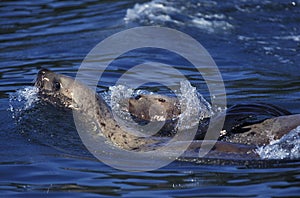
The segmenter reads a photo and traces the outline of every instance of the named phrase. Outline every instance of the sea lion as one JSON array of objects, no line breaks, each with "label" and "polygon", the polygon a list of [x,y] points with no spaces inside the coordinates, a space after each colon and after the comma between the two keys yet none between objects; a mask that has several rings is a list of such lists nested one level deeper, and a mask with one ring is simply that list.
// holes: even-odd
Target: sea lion
[{"label": "sea lion", "polygon": [[[185,111],[185,106],[180,104],[179,100],[175,97],[158,94],[140,94],[135,96],[128,99],[128,111],[134,118],[138,122],[145,122],[149,121],[164,122],[163,126],[157,135],[165,137],[166,136],[171,137],[176,134],[176,126],[177,126],[180,114]],[[205,117],[200,119],[197,131],[194,138],[196,140],[203,140],[209,125],[209,118]]]},{"label": "sea lion", "polygon": [[113,143],[121,148],[128,150],[138,150],[158,142],[159,141],[149,138],[138,137],[124,131],[114,118],[110,108],[101,96],[96,94],[82,83],[73,79],[73,78],[60,74],[57,74],[46,69],[41,69],[38,73],[35,85],[38,89],[42,99],[56,105],[60,106],[64,106],[78,111],[96,121],[95,123],[97,128],[99,128],[103,135]]},{"label": "sea lion", "polygon": [[[42,68],[38,73],[35,85],[38,89],[42,99],[53,104],[70,108],[92,117],[96,122],[97,126],[105,137],[113,144],[118,146],[123,149],[136,151],[143,150],[148,150],[154,148],[151,146],[163,143],[166,140],[155,137],[139,137],[125,131],[121,127],[114,118],[113,114],[110,108],[101,96],[96,94],[82,83],[62,74],[58,74]],[[247,146],[239,144],[235,144],[234,141],[230,142],[223,142],[219,141],[214,148],[216,151],[250,153],[253,149],[253,141]],[[165,112],[169,112],[166,115],[166,119],[172,118],[175,115],[180,114],[180,110],[173,108],[177,108],[175,99],[170,99],[165,96],[161,96],[164,100],[157,99],[156,96],[150,96],[156,101],[166,107]],[[199,147],[203,141],[196,141],[191,145],[194,147]],[[295,119],[295,125],[299,123],[300,126],[300,120],[297,116],[292,118]],[[262,126],[261,128],[264,129],[263,125],[251,125],[249,131],[255,127]],[[144,113],[140,114],[142,118],[148,118]],[[171,105],[164,105],[169,101]],[[283,126],[284,128],[284,123],[278,121]],[[135,108],[135,112],[140,108]],[[149,97],[144,95],[140,97]],[[136,105],[140,103],[131,103]],[[281,133],[278,133],[278,139]],[[285,119],[289,119],[289,117],[285,117]],[[272,122],[273,120],[268,121]]]},{"label": "sea lion", "polygon": [[[268,144],[273,139],[278,139],[293,129],[300,125],[299,119],[300,115],[294,115],[290,116],[290,112],[272,104],[261,103],[251,104],[245,103],[243,104],[239,104],[229,107],[224,114],[225,118],[225,122],[219,140],[237,143],[260,146]],[[175,126],[177,122],[176,118],[180,115],[181,111],[179,102],[177,98],[156,94],[152,94],[146,95],[142,94],[129,98],[129,112],[140,119],[155,120],[155,114],[151,113],[150,110],[153,106],[161,112],[168,112],[160,117],[167,121],[168,128],[171,128]],[[207,130],[209,123],[209,119],[202,119],[200,121],[198,130],[195,139],[199,140],[203,139]]]}]

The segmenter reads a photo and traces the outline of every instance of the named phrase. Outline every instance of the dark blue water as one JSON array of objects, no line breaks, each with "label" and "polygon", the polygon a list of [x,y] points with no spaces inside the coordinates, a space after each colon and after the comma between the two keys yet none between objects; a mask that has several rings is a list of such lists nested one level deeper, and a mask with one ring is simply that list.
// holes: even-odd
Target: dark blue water
[{"label": "dark blue water", "polygon": [[[0,1],[0,8],[0,130],[1,135],[0,146],[0,193],[2,197],[43,196],[75,196],[79,197],[112,196],[144,197],[165,196],[175,197],[220,196],[255,197],[300,196],[300,159],[272,161],[255,165],[247,163],[225,165],[221,162],[175,162],[163,168],[149,172],[126,172],[114,169],[100,162],[89,153],[81,142],[74,126],[70,112],[49,107],[31,106],[24,108],[25,102],[16,91],[31,86],[39,69],[46,68],[69,75],[74,76],[86,54],[99,42],[113,34],[132,27],[147,25],[157,25],[176,29],[192,36],[204,46],[216,62],[224,80],[229,105],[244,102],[266,102],[278,105],[294,113],[300,113],[300,75],[299,71],[300,57],[300,1],[247,1],[172,1],[128,1],[58,1],[51,0],[42,2],[32,1]],[[204,82],[195,70],[179,66],[185,64],[184,60],[179,60],[174,56],[161,51],[157,54],[142,50],[124,55],[99,83],[99,91],[106,90],[115,83],[120,73],[142,60],[154,60],[177,65],[200,92],[204,86]],[[150,86],[150,90],[162,91],[163,87]]]}]

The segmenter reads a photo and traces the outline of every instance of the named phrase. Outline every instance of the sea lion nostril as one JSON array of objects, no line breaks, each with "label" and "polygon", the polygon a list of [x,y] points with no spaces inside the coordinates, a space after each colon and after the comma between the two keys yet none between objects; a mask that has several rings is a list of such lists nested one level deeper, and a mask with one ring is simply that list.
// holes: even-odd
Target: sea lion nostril
[{"label": "sea lion nostril", "polygon": [[42,79],[43,75],[44,77],[46,73],[50,71],[47,69],[41,69],[38,73],[38,77],[41,77]]}]

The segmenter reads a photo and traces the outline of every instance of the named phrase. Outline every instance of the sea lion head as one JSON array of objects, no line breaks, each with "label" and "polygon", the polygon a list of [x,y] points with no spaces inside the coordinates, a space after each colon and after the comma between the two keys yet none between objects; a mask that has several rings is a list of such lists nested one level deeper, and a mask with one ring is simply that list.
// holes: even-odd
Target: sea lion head
[{"label": "sea lion head", "polygon": [[175,119],[179,116],[181,111],[179,103],[177,99],[173,97],[163,96],[165,95],[151,94],[148,95],[144,94],[140,94],[138,95],[130,98],[129,101],[129,111],[132,115],[145,120],[151,120],[162,121]]},{"label": "sea lion head", "polygon": [[56,105],[70,108],[72,104],[72,90],[74,86],[75,80],[67,76],[61,74],[57,74],[51,71],[46,69],[41,69],[38,73],[36,80],[35,85],[38,89],[39,94],[44,97],[43,98],[43,99],[51,103]]}]

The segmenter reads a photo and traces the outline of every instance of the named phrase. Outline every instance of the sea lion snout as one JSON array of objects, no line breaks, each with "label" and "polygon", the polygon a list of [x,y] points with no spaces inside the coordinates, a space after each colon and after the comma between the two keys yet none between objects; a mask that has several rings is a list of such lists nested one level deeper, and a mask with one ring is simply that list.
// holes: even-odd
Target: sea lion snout
[{"label": "sea lion snout", "polygon": [[46,84],[50,81],[49,77],[46,76],[50,73],[50,71],[46,69],[43,69],[39,71],[36,79],[35,86],[39,88],[40,89],[44,89]]},{"label": "sea lion snout", "polygon": [[54,73],[49,70],[45,69],[43,69],[39,71],[37,77],[35,84],[36,87],[39,88],[40,91],[48,91],[52,92],[57,91],[61,88],[61,83],[60,83],[58,75]]},{"label": "sea lion snout", "polygon": [[45,73],[48,71],[45,69],[43,69],[39,71],[36,78],[35,85],[37,87],[40,89],[43,88],[44,84],[44,82],[43,84]]}]

